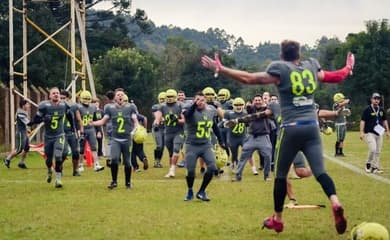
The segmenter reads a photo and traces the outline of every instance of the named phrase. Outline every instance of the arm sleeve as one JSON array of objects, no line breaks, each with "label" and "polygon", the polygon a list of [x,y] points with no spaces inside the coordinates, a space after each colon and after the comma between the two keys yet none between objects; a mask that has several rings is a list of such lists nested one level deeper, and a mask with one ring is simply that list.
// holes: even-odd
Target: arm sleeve
[{"label": "arm sleeve", "polygon": [[323,70],[324,74],[323,82],[330,83],[337,83],[341,82],[347,77],[351,70],[350,67],[346,66],[344,68],[334,71],[324,71]]}]

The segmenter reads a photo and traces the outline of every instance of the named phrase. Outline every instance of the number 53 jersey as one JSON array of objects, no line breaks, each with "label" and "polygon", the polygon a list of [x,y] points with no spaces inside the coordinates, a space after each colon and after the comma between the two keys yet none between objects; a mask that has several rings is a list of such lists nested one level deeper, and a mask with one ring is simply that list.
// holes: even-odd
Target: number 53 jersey
[{"label": "number 53 jersey", "polygon": [[297,121],[317,119],[316,113],[314,109],[314,99],[313,95],[317,88],[318,84],[317,74],[321,69],[321,68],[317,60],[311,58],[307,60],[296,63],[284,61],[274,61],[268,66],[266,72],[273,76],[279,77],[280,81],[279,85],[276,85],[280,96],[280,102],[282,118],[285,123]]}]

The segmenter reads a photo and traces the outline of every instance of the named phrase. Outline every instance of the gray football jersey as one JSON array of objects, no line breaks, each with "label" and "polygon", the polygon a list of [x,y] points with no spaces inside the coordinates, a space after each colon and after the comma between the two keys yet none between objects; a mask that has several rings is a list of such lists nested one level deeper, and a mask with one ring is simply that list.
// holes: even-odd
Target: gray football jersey
[{"label": "gray football jersey", "polygon": [[[346,123],[346,116],[336,116],[335,120],[334,121],[335,124],[342,124]],[[341,107],[339,107],[337,103],[334,103],[333,108],[334,111],[336,111]],[[340,108],[345,108],[346,107],[342,107]]]},{"label": "gray football jersey", "polygon": [[283,122],[291,122],[303,120],[312,120],[317,119],[316,113],[314,107],[314,99],[313,95],[318,85],[317,73],[320,69],[320,66],[317,60],[310,58],[309,60],[301,61],[298,66],[291,62],[281,61],[274,61],[268,66],[266,72],[273,76],[276,76],[280,78],[280,84],[276,85],[280,96],[281,113]]},{"label": "gray football jersey", "polygon": [[[74,128],[76,128],[78,124],[75,118],[76,118],[76,111],[80,110],[78,104],[72,103],[68,103],[69,107],[70,105],[69,113],[72,117],[72,123]],[[74,132],[74,129],[72,129],[71,124],[67,118],[65,118],[65,122],[64,129],[65,133],[70,133]]]},{"label": "gray football jersey", "polygon": [[20,108],[18,108],[16,112],[16,131],[19,132],[26,132],[27,130],[27,123],[29,123],[28,113],[24,110]]},{"label": "gray football jersey", "polygon": [[234,100],[230,99],[224,102],[220,102],[220,105],[223,110],[232,110],[233,108],[233,101]]},{"label": "gray football jersey", "polygon": [[[233,127],[228,129],[229,133],[229,137],[230,136],[234,138],[240,138],[246,135],[247,131],[247,127],[245,123],[241,122],[239,123],[238,123]],[[240,112],[236,112],[231,110],[228,110],[224,112],[224,119],[229,120],[236,119],[245,116],[247,113],[244,111]]]},{"label": "gray football jersey", "polygon": [[49,138],[59,137],[58,136],[64,133],[64,124],[66,116],[67,111],[71,108],[70,107],[66,102],[62,101],[59,102],[58,105],[52,105],[51,101],[47,100],[40,102],[38,107],[37,116],[39,116],[44,120],[45,130],[45,136]]},{"label": "gray football jersey", "polygon": [[88,122],[94,120],[94,116],[97,110],[97,109],[96,105],[92,104],[87,105],[89,106],[82,105],[84,104],[80,104],[78,105],[80,113],[80,114],[84,128],[85,129],[83,130],[95,128],[92,126],[88,125]]},{"label": "gray football jersey", "polygon": [[178,102],[177,102],[173,104],[162,103],[160,106],[159,111],[161,111],[165,124],[165,133],[168,134],[183,132],[183,125],[178,124],[178,122],[171,119],[172,114],[173,115],[178,119],[180,118],[183,108],[183,107],[182,103]]},{"label": "gray football jersey", "polygon": [[216,109],[210,106],[206,105],[206,107],[202,110],[195,110],[193,115],[188,120],[187,118],[185,122],[185,126],[186,144],[202,144],[210,142],[212,128],[214,123],[214,119],[217,115]]},{"label": "gray football jersey", "polygon": [[133,114],[137,114],[137,109],[132,105],[128,103],[124,105],[120,106],[118,104],[112,103],[107,105],[106,106],[104,115],[108,117],[109,117],[112,127],[112,138],[117,139],[126,140],[130,140],[130,134],[134,127],[133,120],[132,122],[131,115]]},{"label": "gray football jersey", "polygon": [[280,104],[275,102],[272,102],[268,104],[268,108],[271,109],[272,113],[271,119],[274,120],[277,125],[279,125],[281,121],[281,109]]}]

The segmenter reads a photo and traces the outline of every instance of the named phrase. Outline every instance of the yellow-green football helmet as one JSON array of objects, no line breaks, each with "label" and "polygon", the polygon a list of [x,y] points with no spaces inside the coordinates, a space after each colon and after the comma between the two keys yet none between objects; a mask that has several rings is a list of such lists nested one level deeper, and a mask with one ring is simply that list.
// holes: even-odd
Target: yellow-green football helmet
[{"label": "yellow-green football helmet", "polygon": [[147,132],[146,128],[141,125],[139,125],[135,128],[134,132],[133,139],[135,143],[140,144],[144,143],[147,138]]},{"label": "yellow-green football helmet", "polygon": [[218,100],[222,102],[226,101],[230,99],[230,91],[228,89],[224,88],[220,89],[218,92],[218,97],[217,95]]},{"label": "yellow-green football helmet", "polygon": [[166,92],[160,92],[158,95],[158,102],[161,103],[165,102],[166,98]]},{"label": "yellow-green football helmet", "polygon": [[322,130],[322,133],[326,135],[331,135],[333,133],[333,129],[331,127],[327,126],[328,127],[324,127]]},{"label": "yellow-green football helmet", "polygon": [[220,169],[226,165],[228,161],[228,156],[225,150],[217,145],[216,145],[215,149],[216,165],[218,169]]},{"label": "yellow-green football helmet", "polygon": [[92,100],[92,96],[90,92],[86,90],[85,90],[81,92],[80,95],[80,101],[81,103],[86,105],[90,104]]},{"label": "yellow-green football helmet", "polygon": [[335,95],[334,93],[333,99],[335,103],[339,103],[343,101],[345,98],[345,96],[341,93],[336,93]]},{"label": "yellow-green football helmet", "polygon": [[202,93],[205,95],[206,99],[207,102],[211,102],[215,100],[216,95],[215,90],[211,87],[207,87],[203,89]]},{"label": "yellow-green football helmet", "polygon": [[236,112],[242,112],[244,108],[245,104],[245,102],[243,98],[239,97],[238,97],[234,99],[233,102],[233,110]]},{"label": "yellow-green football helmet", "polygon": [[378,223],[368,222],[363,222],[352,229],[350,237],[351,240],[389,240],[389,233],[387,229],[382,225]]},{"label": "yellow-green football helmet", "polygon": [[168,89],[166,92],[166,102],[169,103],[175,103],[177,100],[177,91],[173,89]]},{"label": "yellow-green football helmet", "polygon": [[125,93],[123,96],[123,102],[128,103],[129,101],[129,99],[127,95]]}]

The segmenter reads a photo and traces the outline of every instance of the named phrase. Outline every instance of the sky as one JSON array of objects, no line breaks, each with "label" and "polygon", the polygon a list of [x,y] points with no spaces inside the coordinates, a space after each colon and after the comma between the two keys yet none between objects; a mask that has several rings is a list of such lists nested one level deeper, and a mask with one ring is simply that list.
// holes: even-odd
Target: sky
[{"label": "sky", "polygon": [[[145,10],[149,18],[158,26],[171,24],[183,28],[189,28],[205,32],[209,27],[223,29],[237,38],[242,37],[246,44],[256,46],[261,42],[270,41],[274,43],[278,43],[285,39],[297,40],[303,44],[314,46],[317,40],[323,36],[332,37],[338,37],[342,42],[349,33],[354,33],[365,31],[365,21],[372,20],[390,19],[390,0],[272,0],[196,0],[132,0],[132,12],[134,13],[137,8]],[[107,3],[102,3],[97,7],[102,8],[107,7]]]}]

